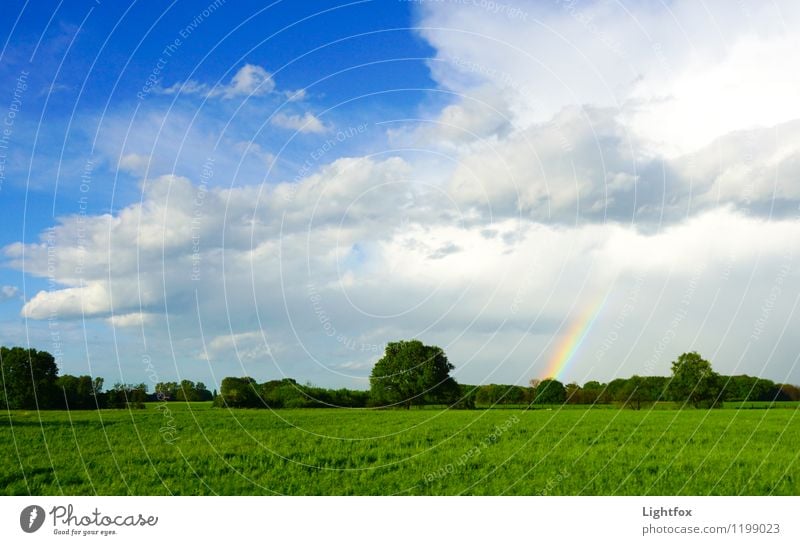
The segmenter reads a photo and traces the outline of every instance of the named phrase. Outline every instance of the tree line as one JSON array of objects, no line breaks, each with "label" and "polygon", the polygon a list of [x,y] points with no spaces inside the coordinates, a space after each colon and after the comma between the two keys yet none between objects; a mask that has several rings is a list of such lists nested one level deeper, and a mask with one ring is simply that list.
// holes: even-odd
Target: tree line
[{"label": "tree line", "polygon": [[278,408],[366,407],[370,405],[370,391],[339,389],[329,389],[307,385],[300,385],[296,380],[289,378],[278,380],[271,380],[260,384],[254,379],[250,377],[227,377],[222,380],[220,387],[220,394],[214,398],[214,406],[237,408],[257,408],[261,407]]},{"label": "tree line", "polygon": [[78,410],[112,408],[144,408],[147,401],[210,401],[215,397],[202,382],[183,380],[179,383],[173,382],[157,383],[153,393],[149,393],[146,383],[134,384],[115,383],[109,390],[104,391],[104,381],[102,377],[59,375],[54,357],[49,352],[19,347],[0,347],[0,381],[2,385],[0,392],[0,409],[25,409],[30,410],[59,409]]},{"label": "tree line", "polygon": [[179,382],[159,382],[150,394],[146,384],[116,384],[107,391],[103,391],[104,379],[99,377],[60,375],[52,354],[34,349],[0,347],[1,409],[59,409],[144,408],[147,401],[213,401],[213,406],[237,408],[317,408],[334,407],[357,408],[408,408],[425,405],[438,405],[466,409],[495,406],[524,406],[569,404],[600,405],[615,404],[635,409],[666,401],[698,408],[720,407],[724,401],[800,401],[800,387],[746,375],[726,376],[715,373],[710,363],[695,352],[683,353],[672,365],[672,376],[637,376],[615,379],[607,383],[589,381],[581,386],[575,383],[564,384],[553,378],[531,380],[528,386],[494,384],[482,385],[459,385],[450,374],[454,368],[441,348],[413,340],[388,343],[384,356],[372,368],[369,390],[331,389],[301,384],[290,378],[259,383],[251,377],[227,377],[222,380],[219,393],[210,391],[203,383],[184,379]]},{"label": "tree line", "polygon": [[[670,401],[677,402],[686,401],[693,406],[704,406],[702,402],[695,403],[681,397],[680,393],[670,387],[672,378],[668,376],[641,376],[635,375],[629,378],[619,378],[606,383],[591,380],[581,386],[574,382],[565,384],[553,379],[542,381],[535,379],[531,381],[531,386],[492,384],[466,387],[474,391],[475,403],[479,406],[542,404],[606,405],[618,404],[637,409],[657,402]],[[721,385],[719,400],[737,402],[754,401],[800,401],[800,388],[790,384],[779,384],[770,380],[744,375],[730,376],[720,375]],[[540,393],[537,399],[537,387]]]},{"label": "tree line", "polygon": [[518,406],[572,404],[616,404],[635,409],[665,401],[696,408],[719,408],[724,401],[800,401],[800,387],[788,384],[777,384],[773,381],[745,375],[727,376],[716,373],[709,362],[695,352],[683,353],[672,365],[672,376],[634,376],[605,383],[590,381],[581,386],[575,383],[564,384],[556,379],[532,380],[528,386],[491,384],[487,385],[459,385],[449,374],[453,369],[442,349],[413,340],[388,343],[384,356],[375,364],[371,374],[369,391],[347,390],[332,390],[300,385],[293,378],[259,384],[252,377],[223,379],[219,396],[215,398],[215,405],[233,407],[303,408],[318,407],[398,407],[407,409],[416,405],[444,405],[455,408],[473,408],[481,406]]}]

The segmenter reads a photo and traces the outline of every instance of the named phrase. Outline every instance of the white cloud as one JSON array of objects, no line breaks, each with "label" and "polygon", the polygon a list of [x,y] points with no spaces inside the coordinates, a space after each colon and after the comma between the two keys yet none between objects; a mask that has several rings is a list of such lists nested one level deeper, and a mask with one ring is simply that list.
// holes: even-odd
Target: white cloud
[{"label": "white cloud", "polygon": [[[641,364],[662,334],[684,293],[700,274],[702,283],[683,332],[676,333],[674,351],[690,345],[699,327],[709,339],[722,335],[728,326],[745,340],[766,295],[747,285],[768,286],[779,272],[787,250],[800,236],[798,219],[765,221],[728,209],[711,210],[648,234],[618,223],[591,223],[570,227],[523,218],[481,219],[462,214],[452,193],[438,198],[428,186],[407,182],[408,164],[395,158],[381,162],[356,158],[339,160],[295,186],[285,183],[273,189],[249,187],[208,190],[199,221],[193,221],[198,188],[184,178],[165,176],[148,185],[142,204],[130,205],[114,216],[91,216],[81,219],[88,243],[82,250],[73,235],[79,218],[63,218],[55,231],[55,275],[65,288],[41,292],[23,306],[23,315],[32,319],[98,317],[120,327],[143,326],[155,340],[166,334],[150,317],[167,310],[171,336],[188,340],[182,345],[227,374],[277,375],[356,384],[366,371],[366,362],[377,360],[386,340],[417,337],[445,346],[466,382],[484,380],[499,355],[505,362],[496,380],[523,380],[539,372],[573,314],[610,291],[624,294],[634,277],[648,278],[640,297],[641,316],[629,321],[627,334],[639,339],[638,358],[625,365]],[[47,245],[30,244],[25,247],[25,271],[41,277],[49,273]],[[786,304],[775,304],[769,339],[778,333],[781,322],[795,320]],[[14,266],[22,267],[20,244],[4,249]],[[782,289],[789,296],[798,281],[793,271]],[[742,346],[729,340],[721,353],[732,354]],[[747,311],[731,313],[730,301],[740,301]],[[717,289],[724,304],[705,301]],[[664,308],[647,319],[645,308]],[[665,372],[668,360],[661,360],[655,372]],[[594,376],[614,376],[608,366]],[[204,352],[197,339],[207,339]],[[592,364],[591,357],[577,368]]]},{"label": "white cloud", "polygon": [[450,154],[453,166],[437,173],[461,205],[478,209],[482,215],[517,215],[555,222],[614,220],[640,223],[678,221],[690,211],[731,204],[752,214],[783,213],[792,206],[770,206],[773,200],[791,203],[800,199],[794,179],[800,165],[800,142],[798,131],[800,80],[790,52],[798,47],[796,36],[774,31],[800,19],[800,11],[793,3],[781,2],[779,10],[758,2],[743,2],[733,9],[725,2],[620,5],[606,2],[544,4],[518,1],[509,4],[532,17],[506,17],[469,4],[455,9],[445,3],[423,3],[420,7],[420,33],[438,49],[430,67],[441,86],[456,93],[451,103],[423,123],[391,133],[398,145],[410,142]]},{"label": "white cloud", "polygon": [[532,14],[535,22],[490,15],[477,7],[465,6],[454,9],[446,3],[424,3],[421,8],[422,35],[438,49],[431,66],[434,75],[445,88],[468,95],[489,84],[508,102],[518,125],[545,121],[570,104],[616,108],[628,129],[638,137],[649,152],[672,158],[697,150],[731,131],[776,125],[800,117],[800,104],[793,98],[800,94],[800,76],[796,70],[793,53],[799,46],[797,34],[784,31],[800,24],[800,12],[795,2],[739,2],[735,8],[723,0],[698,3],[687,0],[668,3],[557,2],[550,4],[512,0],[509,4]]},{"label": "white cloud", "polygon": [[395,145],[440,149],[451,151],[473,144],[496,140],[508,134],[515,119],[501,96],[492,88],[476,88],[471,94],[433,114],[431,119],[416,120],[412,125],[397,129],[389,129],[390,141]]},{"label": "white cloud", "polygon": [[307,96],[307,92],[304,88],[292,91],[285,91],[284,94],[289,102],[299,102],[305,100]]},{"label": "white cloud", "polygon": [[684,70],[667,85],[660,81],[652,82],[645,78],[638,83],[630,96],[635,105],[623,114],[634,131],[646,141],[652,150],[666,156],[673,157],[694,151],[733,131],[773,126],[800,117],[800,105],[796,99],[800,91],[800,73],[791,67],[793,55],[800,45],[798,39],[781,36],[768,39],[752,36],[732,37],[732,44],[721,62],[699,63]]},{"label": "white cloud", "polygon": [[135,153],[129,153],[122,156],[119,162],[119,168],[132,174],[140,176],[145,173],[151,160],[147,156]]},{"label": "white cloud", "polygon": [[246,64],[240,69],[236,73],[227,87],[220,88],[216,88],[215,92],[219,93],[226,98],[230,98],[238,96],[258,96],[270,93],[274,90],[275,84],[271,74],[261,66]]},{"label": "white cloud", "polygon": [[222,360],[227,359],[244,363],[266,363],[271,360],[273,351],[279,351],[281,347],[268,343],[262,331],[252,331],[241,333],[220,335],[213,338],[206,347],[206,351],[200,354],[199,358],[213,363]]},{"label": "white cloud", "polygon": [[695,197],[703,203],[738,203],[742,209],[753,209],[759,205],[764,211],[777,201],[800,202],[800,185],[796,181],[800,175],[800,119],[764,129],[743,130],[735,131],[717,139],[714,143],[691,154],[678,158],[670,163],[678,175],[690,184]]},{"label": "white cloud", "polygon": [[270,72],[261,66],[250,64],[246,64],[238,70],[227,84],[212,85],[191,80],[176,83],[166,88],[156,88],[157,92],[168,95],[177,94],[193,94],[204,95],[210,98],[217,97],[228,99],[239,97],[250,97],[267,95],[275,91],[275,83]]},{"label": "white cloud", "polygon": [[244,157],[251,157],[256,159],[261,163],[268,166],[272,164],[275,160],[275,155],[267,151],[259,144],[254,142],[241,141],[234,144],[234,149]]},{"label": "white cloud", "polygon": [[132,312],[134,313],[122,314],[118,314],[110,316],[109,321],[113,326],[122,328],[129,327],[140,327],[143,325],[151,323],[154,321],[154,316],[140,312]]},{"label": "white cloud", "polygon": [[328,129],[318,118],[309,112],[307,112],[303,115],[298,115],[286,114],[281,112],[272,117],[271,122],[274,125],[283,128],[297,131],[303,133],[315,133],[317,134],[326,132]]},{"label": "white cloud", "polygon": [[84,315],[91,318],[108,314],[112,310],[109,290],[106,282],[95,280],[88,286],[66,288],[52,291],[41,290],[24,305],[22,313],[25,317],[36,319],[46,319],[51,316],[65,316],[69,318],[75,318]]},{"label": "white cloud", "polygon": [[0,301],[10,300],[18,297],[19,293],[18,287],[14,286],[7,285],[3,285],[0,289]]},{"label": "white cloud", "polygon": [[[341,159],[299,184],[284,183],[263,192],[262,201],[258,201],[259,188],[252,186],[228,189],[198,188],[186,178],[168,175],[151,180],[146,185],[143,201],[123,208],[115,215],[61,217],[59,224],[38,243],[9,245],[4,250],[12,265],[34,275],[46,277],[52,272],[65,288],[38,292],[23,308],[23,315],[40,320],[54,313],[64,317],[100,317],[145,312],[162,301],[162,295],[186,298],[193,294],[193,267],[200,262],[209,284],[219,289],[217,273],[224,255],[230,263],[247,267],[251,260],[263,260],[274,265],[274,250],[281,237],[300,240],[310,224],[321,233],[320,242],[330,243],[337,236],[336,227],[345,217],[346,206],[351,203],[353,214],[385,207],[385,218],[392,214],[393,205],[381,202],[383,195],[376,192],[363,193],[375,183],[389,183],[404,176],[404,162],[393,158],[381,163],[365,159]],[[338,236],[356,237],[378,226],[374,224],[343,230]],[[315,258],[330,264],[335,257],[329,250]],[[165,277],[171,283],[167,293],[163,285]]]},{"label": "white cloud", "polygon": [[169,95],[179,94],[186,95],[196,94],[200,95],[211,96],[211,87],[207,84],[192,80],[188,80],[184,82],[177,82],[169,87],[165,88],[154,86],[153,91],[160,94]]},{"label": "white cloud", "polygon": [[[207,184],[223,186],[250,184],[263,178],[266,164],[270,164],[268,146],[249,130],[235,123],[228,124],[227,117],[219,118],[211,112],[220,105],[205,107],[202,114],[196,117],[191,105],[178,103],[167,110],[157,108],[141,110],[133,120],[119,112],[111,112],[102,119],[82,118],[75,124],[81,127],[101,126],[95,150],[103,163],[113,167],[120,160],[120,168],[142,179],[145,171],[151,179],[165,173],[178,172],[197,181],[204,179]],[[122,191],[135,191],[135,186],[124,185]],[[96,196],[103,189],[95,186],[91,194]],[[224,129],[223,138],[216,137]],[[97,168],[97,175],[103,169]]]}]

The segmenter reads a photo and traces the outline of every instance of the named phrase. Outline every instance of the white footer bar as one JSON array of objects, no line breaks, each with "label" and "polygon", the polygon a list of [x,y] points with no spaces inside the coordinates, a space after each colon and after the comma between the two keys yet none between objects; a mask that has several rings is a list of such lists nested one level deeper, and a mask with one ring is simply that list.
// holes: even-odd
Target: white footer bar
[{"label": "white footer bar", "polygon": [[370,544],[395,545],[442,543],[492,544],[557,542],[562,543],[648,543],[800,543],[800,497],[308,497],[4,497],[0,499],[0,535],[3,543],[99,543],[116,544],[176,541],[184,545],[195,543],[233,543],[246,539],[258,539],[260,543]]}]

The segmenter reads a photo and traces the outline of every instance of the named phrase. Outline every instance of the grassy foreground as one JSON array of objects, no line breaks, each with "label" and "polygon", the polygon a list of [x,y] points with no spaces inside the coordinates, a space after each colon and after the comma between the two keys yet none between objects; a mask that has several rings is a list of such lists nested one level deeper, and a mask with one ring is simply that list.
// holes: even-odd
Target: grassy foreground
[{"label": "grassy foreground", "polygon": [[795,403],[784,410],[605,410],[587,409],[442,411],[438,410],[386,411],[308,409],[272,411],[211,409],[208,404],[171,403],[168,414],[153,404],[144,410],[13,412],[0,418],[0,490],[1,494],[140,495],[368,494],[663,495],[795,495],[800,494],[800,411]]}]

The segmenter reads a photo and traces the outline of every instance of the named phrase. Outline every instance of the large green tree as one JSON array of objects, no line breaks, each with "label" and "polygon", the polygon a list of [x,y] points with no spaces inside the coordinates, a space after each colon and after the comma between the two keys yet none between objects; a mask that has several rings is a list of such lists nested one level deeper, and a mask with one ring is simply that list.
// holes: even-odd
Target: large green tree
[{"label": "large green tree", "polygon": [[563,404],[567,398],[567,394],[565,386],[559,381],[553,378],[550,378],[539,381],[535,388],[534,395],[533,404]]},{"label": "large green tree", "polygon": [[672,364],[672,378],[669,388],[674,400],[690,404],[696,407],[716,407],[721,406],[723,384],[720,376],[713,370],[710,362],[704,359],[696,352],[689,352],[681,355]]},{"label": "large green tree", "polygon": [[54,408],[60,404],[59,392],[56,385],[57,373],[57,368],[54,357],[48,352],[18,347],[10,348],[0,347],[0,380],[2,388],[0,392],[0,406],[11,409],[47,409]]},{"label": "large green tree", "polygon": [[258,385],[254,379],[250,377],[227,377],[222,380],[220,392],[220,399],[218,404],[229,407],[260,407],[265,404],[260,398],[257,389]]},{"label": "large green tree", "polygon": [[410,406],[428,403],[453,403],[458,401],[460,393],[458,385],[449,373],[455,368],[449,362],[443,350],[436,346],[428,346],[417,340],[391,342],[387,344],[384,356],[375,364],[370,377],[370,392],[372,403],[376,405]]},{"label": "large green tree", "polygon": [[103,380],[101,377],[81,376],[64,375],[57,378],[56,383],[60,396],[59,405],[69,410],[90,409],[96,409],[101,405],[100,396],[102,390]]}]

